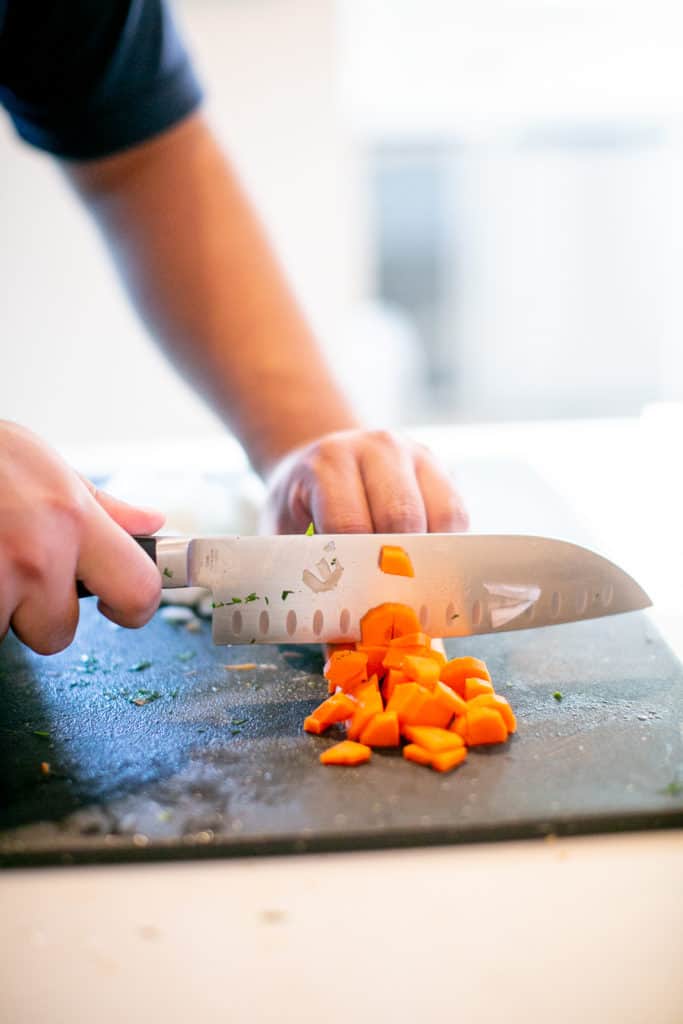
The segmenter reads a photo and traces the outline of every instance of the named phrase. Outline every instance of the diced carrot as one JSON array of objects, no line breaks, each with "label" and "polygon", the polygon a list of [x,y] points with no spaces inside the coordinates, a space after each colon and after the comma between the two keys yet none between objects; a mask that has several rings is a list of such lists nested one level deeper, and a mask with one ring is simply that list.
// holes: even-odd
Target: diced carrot
[{"label": "diced carrot", "polygon": [[420,626],[419,619],[413,609],[406,605],[400,604],[392,604],[393,614],[393,627],[392,636],[394,638],[420,631]]},{"label": "diced carrot", "polygon": [[408,740],[433,753],[439,753],[443,751],[464,747],[464,741],[460,736],[446,729],[425,726],[407,725],[402,728],[402,733]]},{"label": "diced carrot", "polygon": [[305,718],[303,727],[305,731],[319,736],[324,731],[325,727],[319,720],[310,715]]},{"label": "diced carrot", "polygon": [[350,685],[355,685],[360,681],[367,679],[367,666],[368,656],[364,652],[343,650],[333,652],[324,669],[324,675],[330,684],[346,689]]},{"label": "diced carrot", "polygon": [[435,662],[428,658],[414,655],[406,655],[403,661],[402,671],[411,679],[430,689],[434,686],[439,679],[439,665]]},{"label": "diced carrot", "polygon": [[386,706],[386,710],[396,712],[401,726],[413,723],[415,717],[424,703],[430,696],[429,691],[415,682],[411,682],[396,686],[392,695]]},{"label": "diced carrot", "polygon": [[[357,706],[356,700],[340,691],[322,702],[305,721],[304,727],[306,731],[318,733],[338,722],[347,720],[355,713]],[[319,730],[310,724],[313,719],[321,726]]]},{"label": "diced carrot", "polygon": [[508,733],[501,713],[493,708],[479,707],[467,711],[467,735],[465,739],[468,746],[501,743],[507,739]]},{"label": "diced carrot", "polygon": [[478,707],[489,707],[498,711],[503,719],[509,734],[516,732],[516,718],[513,711],[505,697],[501,695],[485,693],[478,696],[467,702],[468,709]]},{"label": "diced carrot", "polygon": [[369,610],[360,620],[361,640],[364,645],[381,646],[387,646],[393,637],[394,621],[393,605],[386,603]]},{"label": "diced carrot", "polygon": [[418,764],[431,767],[437,771],[443,772],[451,770],[466,759],[467,751],[465,746],[436,753],[431,752],[415,744],[408,744],[403,749],[404,758]]},{"label": "diced carrot", "polygon": [[414,570],[410,558],[407,553],[402,547],[393,545],[383,545],[380,551],[379,564],[381,571],[388,574],[414,577]]},{"label": "diced carrot", "polygon": [[423,703],[419,710],[412,718],[412,723],[419,726],[447,728],[453,718],[453,712],[438,699],[431,695],[428,699]]},{"label": "diced carrot", "polygon": [[403,758],[421,765],[430,766],[433,755],[428,751],[420,747],[416,744],[409,744],[403,747]]},{"label": "diced carrot", "polygon": [[444,772],[451,770],[463,762],[467,756],[467,748],[463,747],[445,751],[432,755],[431,766],[435,771]]},{"label": "diced carrot", "polygon": [[402,670],[405,657],[410,653],[415,654],[423,652],[423,648],[398,648],[389,647],[384,658],[382,663],[385,670],[396,669]]},{"label": "diced carrot", "polygon": [[358,705],[347,728],[347,735],[350,740],[357,740],[370,720],[377,714],[384,710],[383,704],[375,675],[372,680],[356,691],[354,695],[358,701]]},{"label": "diced carrot", "polygon": [[432,694],[435,698],[440,699],[445,705],[452,709],[453,714],[458,715],[466,713],[467,709],[467,705],[463,698],[445,684],[439,681],[435,685]]},{"label": "diced carrot", "polygon": [[491,678],[484,662],[479,659],[467,656],[449,660],[440,672],[440,679],[458,693],[461,697],[465,698],[465,679],[470,678],[480,678],[491,683]]},{"label": "diced carrot", "polygon": [[387,710],[373,716],[365,727],[360,737],[361,743],[374,747],[384,747],[397,746],[400,741],[399,720],[396,712]]},{"label": "diced carrot", "polygon": [[457,715],[449,730],[460,736],[467,745],[468,741],[468,718],[467,714]]},{"label": "diced carrot", "polygon": [[390,669],[385,678],[383,686],[383,695],[385,700],[388,701],[391,697],[396,686],[409,682],[407,676],[399,670],[395,669]]},{"label": "diced carrot", "polygon": [[494,694],[494,688],[491,683],[481,679],[475,678],[467,678],[465,681],[465,700],[469,701],[478,696],[484,694]]},{"label": "diced carrot", "polygon": [[376,673],[380,676],[384,674],[384,669],[382,663],[387,651],[386,646],[359,643],[357,646],[358,651],[367,655],[367,671],[368,675]]},{"label": "diced carrot", "polygon": [[464,714],[468,708],[465,701],[445,684],[437,682],[432,690],[430,698],[424,703],[413,720],[415,725],[433,726],[446,728],[455,714]]},{"label": "diced carrot", "polygon": [[325,765],[337,765],[352,766],[361,764],[370,760],[372,752],[369,747],[360,743],[345,740],[329,748],[321,753],[320,758],[321,763]]},{"label": "diced carrot", "polygon": [[426,633],[420,632],[407,634],[393,638],[390,642],[389,646],[402,648],[406,647],[427,648],[431,648],[431,639]]},{"label": "diced carrot", "polygon": [[428,647],[425,647],[420,656],[430,659],[437,663],[440,671],[447,663],[446,657],[440,650]]}]

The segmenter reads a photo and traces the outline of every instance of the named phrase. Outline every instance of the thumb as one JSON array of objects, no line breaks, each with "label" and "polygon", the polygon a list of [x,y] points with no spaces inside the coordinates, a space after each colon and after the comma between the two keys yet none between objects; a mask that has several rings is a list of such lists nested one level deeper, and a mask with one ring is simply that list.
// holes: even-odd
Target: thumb
[{"label": "thumb", "polygon": [[156,510],[134,506],[98,488],[88,480],[84,479],[84,483],[96,501],[113,520],[124,530],[130,534],[143,535],[153,534],[162,527],[165,521],[164,514]]}]

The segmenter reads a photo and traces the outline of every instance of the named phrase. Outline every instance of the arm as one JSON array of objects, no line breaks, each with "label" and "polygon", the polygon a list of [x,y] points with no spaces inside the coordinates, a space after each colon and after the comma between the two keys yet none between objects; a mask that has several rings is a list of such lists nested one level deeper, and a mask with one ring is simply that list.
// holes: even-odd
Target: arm
[{"label": "arm", "polygon": [[115,156],[79,164],[65,163],[67,174],[98,221],[112,249],[120,271],[143,318],[185,376],[195,384],[244,444],[254,466],[271,480],[272,525],[283,531],[298,532],[312,517],[320,531],[459,529],[465,525],[464,511],[451,485],[425,451],[385,433],[363,433],[331,376],[312,335],[287,286],[258,221],[235,176],[200,115],[193,115],[162,135]]}]

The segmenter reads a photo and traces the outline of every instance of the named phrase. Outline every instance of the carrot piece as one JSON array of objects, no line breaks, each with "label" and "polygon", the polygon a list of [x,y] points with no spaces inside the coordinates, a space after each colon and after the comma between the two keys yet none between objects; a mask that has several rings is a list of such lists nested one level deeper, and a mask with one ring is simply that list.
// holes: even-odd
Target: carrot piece
[{"label": "carrot piece", "polygon": [[361,743],[374,747],[383,747],[398,746],[400,739],[399,720],[396,711],[383,711],[373,716],[364,729],[360,738]]},{"label": "carrot piece", "polygon": [[493,708],[479,707],[467,711],[467,735],[465,739],[468,746],[501,743],[507,739],[508,733],[501,713]]},{"label": "carrot piece", "polygon": [[367,679],[367,667],[368,655],[362,652],[345,650],[334,651],[324,668],[324,675],[330,684],[345,689]]},{"label": "carrot piece", "polygon": [[428,699],[423,703],[419,710],[412,718],[412,724],[419,726],[447,728],[453,719],[453,711],[448,708],[438,699],[430,695]]},{"label": "carrot piece", "polygon": [[415,682],[410,682],[396,687],[386,706],[386,711],[396,711],[401,726],[413,723],[415,718],[425,701],[429,699],[429,691]]},{"label": "carrot piece", "polygon": [[451,770],[463,762],[467,756],[467,748],[463,747],[445,751],[432,755],[431,766],[435,771],[444,772]]},{"label": "carrot piece", "polygon": [[477,678],[492,682],[484,661],[469,656],[450,659],[440,672],[440,679],[458,693],[461,697],[465,698],[465,679],[470,678]]},{"label": "carrot piece", "polygon": [[437,753],[433,753],[421,747],[417,744],[408,744],[403,749],[404,758],[418,764],[431,767],[435,770],[442,772],[448,771],[455,767],[466,759],[467,751],[465,746]]},{"label": "carrot piece", "polygon": [[355,691],[354,695],[359,703],[347,728],[347,735],[350,740],[357,740],[368,723],[376,714],[381,713],[384,709],[376,678],[374,675],[371,680]]},{"label": "carrot piece", "polygon": [[410,559],[406,551],[401,546],[385,545],[380,549],[379,566],[382,572],[389,574],[414,577],[414,570]]},{"label": "carrot piece", "polygon": [[469,701],[478,696],[484,694],[494,694],[494,689],[492,684],[484,680],[476,678],[467,678],[465,681],[465,700]]},{"label": "carrot piece", "polygon": [[390,642],[388,646],[402,648],[406,647],[425,648],[431,648],[431,639],[426,633],[420,632],[415,633],[407,634],[395,637]]},{"label": "carrot piece", "polygon": [[358,705],[356,700],[342,692],[338,692],[324,701],[305,719],[304,726],[305,731],[319,734],[333,724],[349,719],[355,712]]},{"label": "carrot piece", "polygon": [[434,726],[445,728],[449,725],[454,715],[464,714],[467,709],[467,704],[463,699],[447,686],[441,682],[437,682],[429,698],[423,705],[414,719],[414,725]]},{"label": "carrot piece", "polygon": [[516,718],[513,711],[505,697],[501,695],[485,693],[478,696],[467,702],[467,708],[484,707],[488,707],[493,708],[499,712],[505,723],[508,733],[514,733],[516,730]]},{"label": "carrot piece", "polygon": [[447,663],[447,658],[440,650],[428,647],[424,649],[424,650],[421,656],[432,660],[438,664],[440,671]]},{"label": "carrot piece", "polygon": [[460,736],[446,729],[414,725],[407,725],[402,728],[402,733],[407,739],[432,753],[438,753],[448,750],[456,749],[464,746],[464,741]]},{"label": "carrot piece", "polygon": [[402,669],[409,678],[418,682],[431,690],[439,679],[439,665],[430,659],[424,657],[413,655],[406,655],[403,660],[403,665]]},{"label": "carrot piece", "polygon": [[377,646],[387,646],[393,637],[394,619],[393,605],[386,603],[369,610],[360,620],[361,638],[363,644]]},{"label": "carrot piece", "polygon": [[370,760],[372,752],[368,746],[347,740],[345,740],[329,748],[321,753],[320,758],[321,763],[325,765],[337,765],[352,766],[361,764]]},{"label": "carrot piece", "polygon": [[439,700],[446,706],[452,710],[453,714],[458,715],[466,713],[467,709],[467,703],[456,692],[439,680],[435,685],[432,694],[434,698]]},{"label": "carrot piece", "polygon": [[450,731],[460,736],[464,740],[465,744],[468,744],[468,739],[469,735],[468,730],[468,718],[467,714],[457,715],[455,720],[450,727]]},{"label": "carrot piece", "polygon": [[367,655],[367,671],[368,675],[375,674],[384,675],[383,661],[387,651],[387,647],[380,645],[375,645],[360,643],[355,646],[358,651]]},{"label": "carrot piece", "polygon": [[407,676],[402,672],[396,669],[390,669],[385,678],[383,686],[383,696],[386,701],[390,700],[396,686],[409,682]]},{"label": "carrot piece", "polygon": [[392,636],[393,638],[420,631],[420,624],[419,619],[413,609],[406,605],[400,604],[391,605],[393,612],[393,625]]},{"label": "carrot piece", "polygon": [[384,658],[382,663],[385,670],[396,669],[402,670],[405,657],[409,653],[421,652],[424,648],[397,648],[389,647]]},{"label": "carrot piece", "polygon": [[409,744],[404,747],[402,752],[404,757],[408,760],[421,765],[430,766],[433,755],[428,751],[420,747],[416,744]]}]

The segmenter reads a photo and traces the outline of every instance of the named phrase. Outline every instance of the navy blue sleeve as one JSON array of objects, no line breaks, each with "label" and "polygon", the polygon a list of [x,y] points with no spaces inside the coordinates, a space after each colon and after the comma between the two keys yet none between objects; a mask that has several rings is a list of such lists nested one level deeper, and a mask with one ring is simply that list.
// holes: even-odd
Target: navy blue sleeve
[{"label": "navy blue sleeve", "polygon": [[0,0],[0,102],[6,107],[19,134],[29,143],[66,159],[85,160],[107,156],[140,143],[169,128],[198,107],[202,92],[164,0],[27,0]]}]

